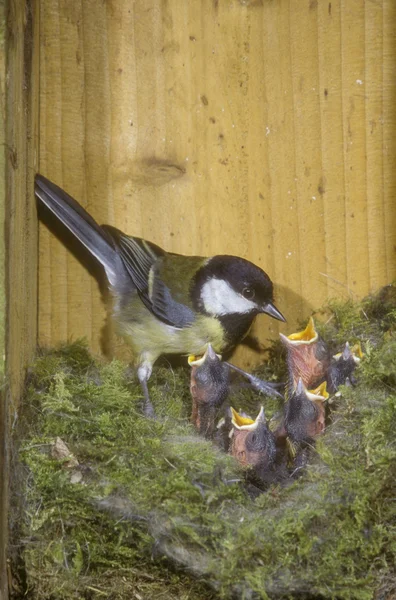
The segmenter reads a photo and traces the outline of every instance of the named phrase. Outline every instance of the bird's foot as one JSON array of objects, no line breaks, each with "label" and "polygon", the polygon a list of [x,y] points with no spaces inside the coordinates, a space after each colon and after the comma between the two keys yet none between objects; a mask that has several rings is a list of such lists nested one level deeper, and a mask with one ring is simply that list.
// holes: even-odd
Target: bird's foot
[{"label": "bird's foot", "polygon": [[150,400],[151,399],[145,399],[144,408],[144,414],[147,418],[156,419],[156,416],[154,408]]}]

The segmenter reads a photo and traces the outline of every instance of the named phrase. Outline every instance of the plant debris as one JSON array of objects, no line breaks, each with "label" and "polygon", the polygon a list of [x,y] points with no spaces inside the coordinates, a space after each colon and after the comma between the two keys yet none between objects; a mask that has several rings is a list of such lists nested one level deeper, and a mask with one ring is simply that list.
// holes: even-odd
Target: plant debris
[{"label": "plant debris", "polygon": [[[396,290],[392,285],[360,303],[333,303],[313,316],[320,335],[334,354],[344,351],[345,343],[360,344],[365,355],[355,373],[357,386],[341,386],[340,395],[333,398],[324,434],[317,441],[300,476],[256,489],[247,472],[234,458],[198,436],[190,422],[189,369],[156,367],[150,382],[150,393],[158,419],[146,419],[142,413],[141,387],[119,360],[106,364],[92,357],[83,341],[40,354],[30,372],[14,444],[14,473],[11,521],[12,597],[36,600],[112,599],[210,599],[218,598],[255,599],[312,598],[356,600],[389,600],[396,595],[396,484]],[[264,404],[266,417],[276,417],[282,408],[282,400],[239,387],[231,391],[229,402],[238,410],[257,415]],[[269,381],[286,381],[285,353],[279,341],[269,349],[269,359],[255,374]]]}]

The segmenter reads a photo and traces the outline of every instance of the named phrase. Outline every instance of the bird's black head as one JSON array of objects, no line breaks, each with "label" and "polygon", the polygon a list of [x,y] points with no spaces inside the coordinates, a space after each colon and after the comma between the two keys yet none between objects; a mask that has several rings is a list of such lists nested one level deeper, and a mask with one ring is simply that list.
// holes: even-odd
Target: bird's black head
[{"label": "bird's black head", "polygon": [[273,304],[273,285],[267,274],[261,269],[252,263],[242,258],[225,255],[218,255],[208,259],[195,276],[192,289],[192,296],[197,309],[208,314],[218,317],[226,317],[230,315],[249,315],[253,317],[259,313],[266,313],[276,319],[284,321],[285,319]]}]

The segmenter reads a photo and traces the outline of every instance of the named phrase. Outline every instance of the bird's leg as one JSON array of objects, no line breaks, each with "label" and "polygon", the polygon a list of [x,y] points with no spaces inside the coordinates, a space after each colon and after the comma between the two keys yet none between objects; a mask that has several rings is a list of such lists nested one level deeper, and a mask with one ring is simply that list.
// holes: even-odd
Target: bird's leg
[{"label": "bird's leg", "polygon": [[257,391],[273,397],[278,397],[283,398],[282,394],[276,390],[285,386],[278,383],[264,381],[257,377],[243,370],[228,362],[226,362],[233,370],[239,373],[243,376],[249,380],[251,387]]},{"label": "bird's leg", "polygon": [[150,399],[149,393],[148,390],[147,380],[141,380],[140,382],[144,395],[145,399],[144,408],[144,413],[146,417],[151,418],[155,418],[155,413],[154,408]]},{"label": "bird's leg", "polygon": [[151,375],[152,371],[152,363],[144,359],[139,365],[137,370],[138,378],[142,388],[145,400],[144,407],[144,413],[147,417],[151,418],[155,418],[155,411],[150,399],[147,382]]}]

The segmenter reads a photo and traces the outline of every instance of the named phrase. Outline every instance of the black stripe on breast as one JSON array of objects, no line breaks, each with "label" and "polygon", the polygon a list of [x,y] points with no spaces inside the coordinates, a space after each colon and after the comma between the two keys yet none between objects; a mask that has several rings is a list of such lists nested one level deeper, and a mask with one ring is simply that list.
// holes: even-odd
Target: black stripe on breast
[{"label": "black stripe on breast", "polygon": [[227,342],[227,349],[235,346],[247,335],[256,315],[249,313],[243,314],[237,313],[218,316],[217,318],[221,323],[225,331],[225,335]]}]

